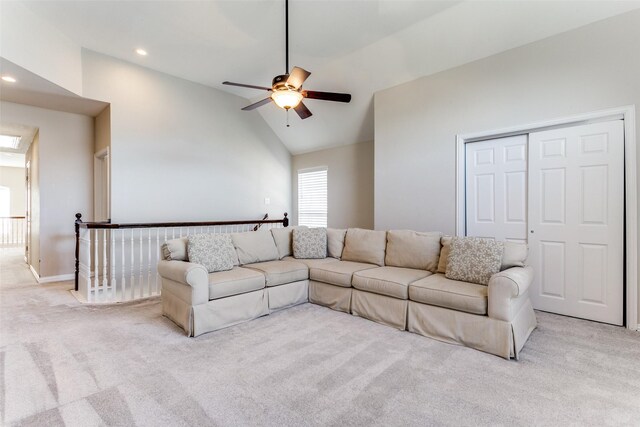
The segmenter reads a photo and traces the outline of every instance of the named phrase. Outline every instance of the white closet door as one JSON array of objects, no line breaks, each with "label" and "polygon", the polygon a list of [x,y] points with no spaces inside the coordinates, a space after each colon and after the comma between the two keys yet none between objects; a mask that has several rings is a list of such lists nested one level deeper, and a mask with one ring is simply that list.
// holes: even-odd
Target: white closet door
[{"label": "white closet door", "polygon": [[499,240],[526,241],[527,237],[527,135],[516,136],[483,141],[466,144],[466,236],[489,237]]},{"label": "white closet door", "polygon": [[529,135],[529,262],[535,269],[535,278],[530,293],[534,308],[547,311],[619,325],[623,324],[623,297],[624,137],[622,121],[613,121],[533,133]]}]

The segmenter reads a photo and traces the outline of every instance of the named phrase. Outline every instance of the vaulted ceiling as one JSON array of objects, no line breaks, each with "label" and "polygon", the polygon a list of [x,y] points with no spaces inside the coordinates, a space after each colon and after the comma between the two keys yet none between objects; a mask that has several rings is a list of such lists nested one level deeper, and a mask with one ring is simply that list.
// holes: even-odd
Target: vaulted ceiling
[{"label": "vaulted ceiling", "polygon": [[[292,112],[289,118],[292,127],[286,127],[286,112],[271,104],[245,114],[260,114],[293,154],[373,139],[373,96],[376,91],[456,66],[640,7],[638,1],[481,1],[341,0],[290,0],[290,63],[313,72],[305,84],[306,89],[352,93],[353,99],[349,105],[307,99],[306,104],[314,115],[303,122]],[[84,48],[136,63],[149,68],[245,97],[248,103],[266,97],[262,92],[221,85],[224,80],[268,86],[275,75],[284,73],[284,0],[237,1],[64,1],[50,0],[23,2],[35,13],[41,16]],[[143,58],[133,51],[140,46],[149,52]]]}]

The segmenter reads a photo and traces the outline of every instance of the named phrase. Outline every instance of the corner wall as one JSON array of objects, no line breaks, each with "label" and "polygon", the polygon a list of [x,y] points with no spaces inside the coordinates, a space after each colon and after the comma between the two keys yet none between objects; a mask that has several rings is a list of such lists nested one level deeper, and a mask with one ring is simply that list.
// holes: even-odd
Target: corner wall
[{"label": "corner wall", "polygon": [[373,142],[365,142],[354,144],[297,155],[293,156],[292,189],[294,208],[291,218],[294,224],[297,224],[297,190],[298,186],[297,177],[298,170],[320,166],[328,166],[328,226],[334,228],[341,228],[356,227],[370,229],[374,226],[373,208],[374,204],[374,149]]},{"label": "corner wall", "polygon": [[382,229],[394,227],[441,231],[452,234],[455,230],[456,135],[515,126],[632,104],[636,104],[636,123],[640,123],[640,39],[640,11],[633,11],[450,70],[429,76],[377,93],[375,99],[375,226]]},{"label": "corner wall", "polygon": [[[110,102],[111,132],[111,222],[152,222],[239,219],[255,219],[268,212],[271,218],[279,218],[291,209],[291,155],[258,113],[241,111],[247,100],[230,94],[93,52],[83,50],[83,96]],[[271,205],[263,204],[266,197],[270,198]]]},{"label": "corner wall", "polygon": [[[93,219],[93,117],[50,110],[13,103],[1,102],[0,107],[3,121],[22,124],[39,128],[37,139],[33,142],[27,157],[32,159],[32,186],[37,183],[37,194],[33,194],[32,220],[37,226],[39,214],[39,256],[36,247],[32,247],[32,265],[40,277],[52,277],[74,273],[75,238],[73,225],[76,212],[82,212],[84,221]],[[32,238],[37,237],[32,225]],[[33,161],[34,155],[37,161]]]}]

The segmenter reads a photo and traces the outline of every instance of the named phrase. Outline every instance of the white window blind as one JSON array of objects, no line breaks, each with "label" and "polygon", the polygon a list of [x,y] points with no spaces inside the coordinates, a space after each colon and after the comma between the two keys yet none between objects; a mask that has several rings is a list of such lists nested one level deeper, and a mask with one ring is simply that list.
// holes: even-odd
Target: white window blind
[{"label": "white window blind", "polygon": [[322,169],[304,170],[298,172],[298,224],[311,227],[327,227],[327,167]]}]

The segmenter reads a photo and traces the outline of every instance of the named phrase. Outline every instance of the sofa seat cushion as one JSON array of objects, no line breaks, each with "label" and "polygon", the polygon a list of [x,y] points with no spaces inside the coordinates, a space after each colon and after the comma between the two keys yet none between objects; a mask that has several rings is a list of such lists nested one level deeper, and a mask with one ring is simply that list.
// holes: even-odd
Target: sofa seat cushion
[{"label": "sofa seat cushion", "polygon": [[308,267],[303,263],[292,261],[278,260],[280,261],[272,261],[250,264],[243,266],[246,268],[255,270],[262,273],[266,279],[266,286],[268,287],[280,285],[308,279]]},{"label": "sofa seat cushion", "polygon": [[352,285],[354,288],[369,292],[393,297],[401,299],[408,299],[408,288],[411,283],[429,276],[433,274],[428,271],[408,268],[385,266],[356,272],[353,274]]},{"label": "sofa seat cushion", "polygon": [[310,268],[309,273],[309,278],[321,282],[344,287],[351,287],[352,277],[353,273],[364,270],[379,267],[373,264],[345,261],[335,261],[326,263]]},{"label": "sofa seat cushion", "polygon": [[250,269],[239,267],[235,267],[230,270],[217,272],[209,274],[209,300],[214,300],[234,295],[241,294],[265,288],[265,276],[260,272]]},{"label": "sofa seat cushion", "polygon": [[413,301],[442,307],[473,314],[487,315],[487,294],[488,288],[487,286],[465,282],[449,279],[441,274],[434,274],[409,285],[409,299]]},{"label": "sofa seat cushion", "polygon": [[327,257],[328,258],[312,259],[304,259],[306,258],[297,259],[291,256],[292,257],[286,257],[282,259],[285,261],[293,261],[303,263],[310,269],[310,268],[322,265],[331,262],[335,262],[336,260],[335,258]]}]

